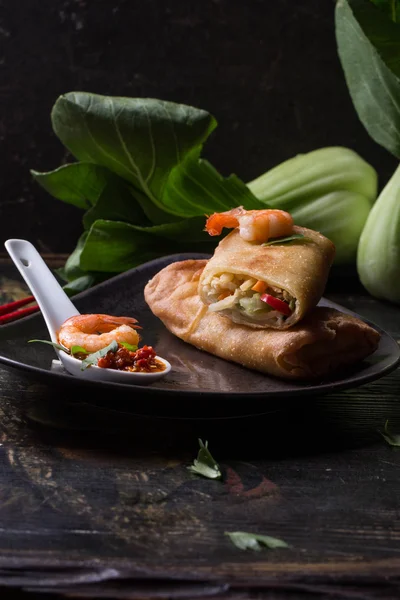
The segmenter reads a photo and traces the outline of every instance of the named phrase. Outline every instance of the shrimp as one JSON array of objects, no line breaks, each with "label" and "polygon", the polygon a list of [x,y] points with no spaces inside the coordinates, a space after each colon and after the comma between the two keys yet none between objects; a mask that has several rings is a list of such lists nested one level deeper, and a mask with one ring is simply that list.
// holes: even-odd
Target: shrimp
[{"label": "shrimp", "polygon": [[231,228],[239,228],[240,235],[245,241],[265,242],[270,238],[288,235],[293,232],[293,219],[291,215],[284,211],[276,209],[246,210],[242,207],[238,207],[225,212],[215,213],[207,219],[205,229],[211,236],[220,235],[224,227]]},{"label": "shrimp", "polygon": [[83,314],[71,317],[63,323],[58,333],[59,343],[70,350],[74,346],[81,346],[90,353],[95,352],[107,346],[114,340],[119,343],[124,342],[134,345],[137,345],[140,339],[136,329],[141,327],[135,325],[137,320],[130,317],[119,317],[102,314]]}]

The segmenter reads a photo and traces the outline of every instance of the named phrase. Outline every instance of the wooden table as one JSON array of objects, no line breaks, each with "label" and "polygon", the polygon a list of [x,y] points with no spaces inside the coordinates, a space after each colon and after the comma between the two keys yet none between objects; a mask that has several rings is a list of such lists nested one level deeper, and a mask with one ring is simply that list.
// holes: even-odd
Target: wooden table
[{"label": "wooden table", "polygon": [[[400,455],[384,441],[378,431],[387,420],[400,431],[400,374],[398,370],[377,381],[352,390],[300,401],[240,418],[208,420],[142,418],[113,409],[112,397],[108,408],[96,408],[86,402],[84,389],[80,398],[36,382],[19,371],[0,368],[0,582],[11,598],[42,598],[43,591],[88,598],[286,598],[397,598],[400,593]],[[373,321],[400,339],[400,308],[374,300],[361,289],[353,273],[343,278],[333,276],[325,295]],[[224,533],[237,530],[270,535],[285,540],[291,547],[258,552],[238,550]],[[223,469],[223,482],[194,476],[186,469],[198,452],[197,437],[208,440],[210,449]],[[2,299],[25,294],[18,276],[5,259],[0,263]]]}]

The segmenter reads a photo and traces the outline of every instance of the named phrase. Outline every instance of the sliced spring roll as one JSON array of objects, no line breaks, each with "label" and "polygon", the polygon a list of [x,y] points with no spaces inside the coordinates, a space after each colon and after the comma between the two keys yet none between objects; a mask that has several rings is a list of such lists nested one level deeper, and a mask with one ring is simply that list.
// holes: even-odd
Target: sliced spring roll
[{"label": "sliced spring roll", "polygon": [[305,236],[288,243],[283,242],[266,245],[244,240],[236,229],[226,236],[219,244],[204,270],[199,283],[199,295],[210,311],[217,312],[235,322],[254,328],[288,329],[298,322],[313,308],[317,305],[324,291],[335,253],[334,243],[318,232],[294,225],[293,234]]},{"label": "sliced spring roll", "polygon": [[217,313],[208,311],[197,292],[199,280],[206,264],[206,260],[188,260],[170,264],[154,276],[145,287],[145,299],[152,311],[174,335],[202,350],[252,369],[285,379],[312,379],[324,377],[345,366],[349,366],[367,357],[375,351],[379,343],[380,333],[359,319],[332,308],[317,307],[299,323],[286,332],[270,329],[256,330],[222,317]]}]

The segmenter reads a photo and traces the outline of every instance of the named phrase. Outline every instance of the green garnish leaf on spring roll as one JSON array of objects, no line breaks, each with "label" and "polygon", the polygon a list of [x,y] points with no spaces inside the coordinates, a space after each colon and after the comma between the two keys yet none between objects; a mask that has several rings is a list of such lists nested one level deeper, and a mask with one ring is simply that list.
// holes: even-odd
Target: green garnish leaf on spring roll
[{"label": "green garnish leaf on spring roll", "polygon": [[269,241],[262,244],[264,246],[268,246],[276,244],[287,244],[293,242],[306,242],[304,243],[313,242],[311,238],[306,236],[302,234],[294,234],[286,237],[274,238],[269,240]]}]

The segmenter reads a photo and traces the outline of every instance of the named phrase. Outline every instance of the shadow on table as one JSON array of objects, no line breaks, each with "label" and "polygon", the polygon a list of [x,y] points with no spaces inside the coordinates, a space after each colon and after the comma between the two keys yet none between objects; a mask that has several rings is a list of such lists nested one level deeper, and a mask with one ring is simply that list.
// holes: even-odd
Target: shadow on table
[{"label": "shadow on table", "polygon": [[[400,429],[400,405],[398,395],[400,379],[399,370],[373,383],[348,391],[321,396],[268,400],[267,406],[262,406],[261,401],[246,401],[226,411],[230,417],[222,417],[219,411],[205,410],[198,417],[201,398],[195,398],[193,409],[194,416],[190,418],[190,407],[186,406],[184,418],[178,414],[166,416],[135,414],[134,398],[130,406],[121,406],[115,398],[97,396],[96,402],[84,390],[80,397],[79,392],[61,388],[56,392],[45,385],[35,386],[35,396],[24,403],[24,416],[47,443],[66,444],[104,448],[111,448],[114,453],[161,452],[172,456],[197,446],[197,438],[209,441],[211,450],[223,459],[224,455],[242,460],[254,457],[282,457],[362,447],[382,440],[380,432],[388,419],[393,430]],[[149,412],[154,411],[157,405],[150,405]],[[161,414],[165,415],[165,405]]]}]

